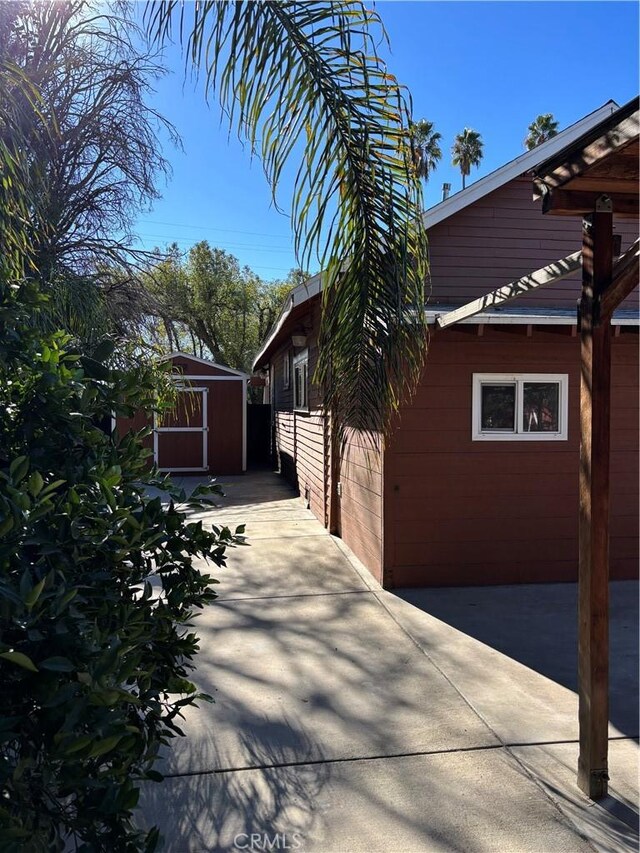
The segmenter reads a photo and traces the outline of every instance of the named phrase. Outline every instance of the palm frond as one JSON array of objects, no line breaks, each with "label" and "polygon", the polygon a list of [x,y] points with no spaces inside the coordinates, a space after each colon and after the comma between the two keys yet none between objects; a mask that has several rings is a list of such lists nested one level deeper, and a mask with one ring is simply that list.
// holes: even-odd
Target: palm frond
[{"label": "palm frond", "polygon": [[208,95],[216,94],[234,129],[260,154],[274,196],[288,161],[298,160],[291,211],[299,266],[310,268],[315,255],[324,271],[323,310],[319,357],[315,379],[324,385],[326,402],[342,435],[347,425],[374,431],[386,431],[401,399],[414,389],[425,358],[424,283],[427,271],[426,241],[421,219],[421,188],[414,169],[408,128],[411,120],[408,97],[377,54],[376,39],[385,36],[379,17],[358,2],[202,2],[191,5],[172,1],[146,4],[147,31],[162,43],[177,25],[192,66],[205,72]]}]

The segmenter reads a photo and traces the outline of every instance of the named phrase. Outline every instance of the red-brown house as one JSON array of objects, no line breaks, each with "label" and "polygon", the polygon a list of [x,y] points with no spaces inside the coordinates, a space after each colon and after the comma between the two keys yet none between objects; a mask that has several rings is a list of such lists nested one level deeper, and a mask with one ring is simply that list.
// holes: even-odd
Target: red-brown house
[{"label": "red-brown house", "polygon": [[185,474],[238,474],[246,470],[247,396],[247,375],[212,361],[175,351],[168,356],[179,387],[176,408],[161,420],[141,409],[133,418],[118,417],[116,427],[121,436],[128,431],[153,426],[152,434],[143,441],[153,452],[153,459],[161,471]]},{"label": "red-brown house", "polygon": [[[296,485],[315,515],[338,534],[385,587],[575,581],[578,563],[579,339],[576,333],[576,303],[580,293],[580,259],[581,235],[580,219],[543,217],[540,201],[533,201],[531,169],[626,109],[609,102],[565,131],[424,213],[430,245],[431,289],[427,312],[432,331],[426,369],[414,400],[401,411],[398,427],[381,453],[353,433],[339,465],[340,475],[334,489],[339,498],[339,513],[330,513],[332,495],[330,445],[319,388],[311,382],[316,361],[321,292],[319,275],[294,290],[254,365],[268,373],[280,472]],[[611,575],[619,579],[638,575],[638,299],[637,288],[613,317]],[[508,284],[539,282],[531,273],[547,266],[548,287],[526,287],[516,301],[498,305],[490,299],[447,328],[439,328],[440,318]],[[638,217],[615,219],[623,253],[638,237]]]}]

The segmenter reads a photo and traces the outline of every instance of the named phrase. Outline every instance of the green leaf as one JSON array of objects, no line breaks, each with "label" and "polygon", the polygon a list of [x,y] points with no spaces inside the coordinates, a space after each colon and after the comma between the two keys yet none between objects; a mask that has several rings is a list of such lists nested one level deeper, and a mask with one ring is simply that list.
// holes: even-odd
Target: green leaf
[{"label": "green leaf", "polygon": [[158,782],[162,782],[165,777],[160,773],[154,770],[148,770],[145,774],[145,778],[152,781]]},{"label": "green leaf", "polygon": [[69,672],[75,670],[74,666],[68,658],[60,656],[54,656],[41,661],[39,664],[40,669],[44,669],[52,671],[63,672]]},{"label": "green leaf", "polygon": [[14,520],[12,516],[8,516],[0,522],[0,537],[6,535],[14,526]]},{"label": "green leaf", "polygon": [[122,733],[118,735],[115,735],[96,741],[89,752],[89,757],[92,758],[99,757],[114,749],[124,736]]},{"label": "green leaf", "polygon": [[33,672],[38,672],[38,670],[31,659],[26,655],[20,652],[14,651],[9,651],[7,652],[0,653],[0,657],[23,668]]},{"label": "green leaf", "polygon": [[28,488],[30,492],[34,497],[38,495],[42,489],[43,485],[43,479],[41,475],[38,471],[34,471],[29,478],[28,483]]},{"label": "green leaf", "polygon": [[67,481],[63,479],[57,479],[51,483],[46,485],[41,494],[41,498],[49,494]]},{"label": "green leaf", "polygon": [[25,456],[19,456],[12,461],[9,468],[9,472],[15,484],[17,484],[23,479],[27,472],[29,467],[29,459]]},{"label": "green leaf", "polygon": [[31,609],[38,599],[45,585],[46,578],[44,578],[36,584],[29,592],[24,598],[24,602],[29,609]]},{"label": "green leaf", "polygon": [[92,359],[96,362],[104,362],[113,355],[115,348],[115,342],[109,339],[105,339],[97,346],[91,355]]},{"label": "green leaf", "polygon": [[90,735],[84,735],[64,745],[64,754],[72,754],[85,748],[92,743],[93,739]]}]

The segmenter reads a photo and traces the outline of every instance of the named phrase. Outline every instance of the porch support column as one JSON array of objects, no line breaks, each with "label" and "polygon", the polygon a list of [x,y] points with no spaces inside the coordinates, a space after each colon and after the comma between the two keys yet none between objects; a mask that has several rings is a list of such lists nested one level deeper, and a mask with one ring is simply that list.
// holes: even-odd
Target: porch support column
[{"label": "porch support column", "polygon": [[611,330],[610,316],[601,316],[601,297],[611,284],[613,253],[611,202],[603,196],[596,205],[596,211],[583,219],[583,281],[579,313],[581,345],[580,427],[581,431],[579,489],[579,653],[578,670],[579,692],[579,742],[578,785],[592,799],[597,800],[607,795],[608,768],[609,568],[609,513]]}]

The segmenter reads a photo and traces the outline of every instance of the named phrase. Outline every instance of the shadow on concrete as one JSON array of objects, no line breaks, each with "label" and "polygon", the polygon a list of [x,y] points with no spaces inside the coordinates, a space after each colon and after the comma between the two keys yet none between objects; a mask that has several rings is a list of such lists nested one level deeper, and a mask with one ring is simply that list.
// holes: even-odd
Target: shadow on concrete
[{"label": "shadow on concrete", "polygon": [[[454,588],[393,590],[396,596],[467,635],[476,639],[550,679],[577,693],[577,583]],[[610,721],[621,733],[631,737],[638,737],[638,683],[639,661],[638,624],[638,584],[634,581],[615,581],[610,584],[611,619],[610,624]]]}]

